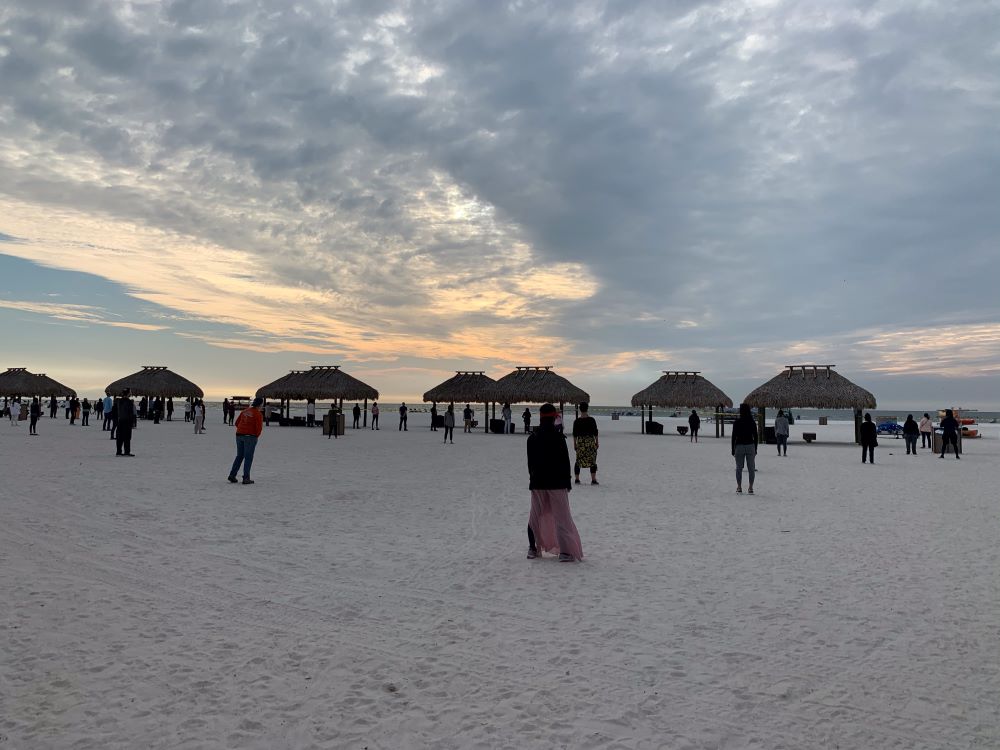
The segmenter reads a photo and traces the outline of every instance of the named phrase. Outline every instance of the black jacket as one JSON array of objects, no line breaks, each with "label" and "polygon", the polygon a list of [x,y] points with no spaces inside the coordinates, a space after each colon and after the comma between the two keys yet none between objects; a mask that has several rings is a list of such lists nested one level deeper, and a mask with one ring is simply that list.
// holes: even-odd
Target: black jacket
[{"label": "black jacket", "polygon": [[860,440],[862,446],[877,446],[877,428],[873,421],[865,421],[861,423],[860,432]]},{"label": "black jacket", "polygon": [[959,428],[959,422],[953,417],[947,417],[947,416],[941,420],[940,426],[943,435],[957,435]]},{"label": "black jacket", "polygon": [[572,473],[566,440],[547,419],[527,440],[527,456],[530,481],[529,490],[571,489]]},{"label": "black jacket", "polygon": [[902,430],[904,435],[912,435],[916,436],[919,435],[919,427],[916,421],[912,419],[908,419],[904,422]]},{"label": "black jacket", "polygon": [[692,430],[699,429],[701,420],[697,414],[693,414],[688,417],[689,426]]},{"label": "black jacket", "polygon": [[753,418],[738,417],[733,424],[731,442],[732,453],[735,453],[735,449],[737,445],[751,445],[758,446],[758,434],[756,422]]},{"label": "black jacket", "polygon": [[598,427],[595,419],[589,416],[576,418],[573,425],[573,437],[598,436]]},{"label": "black jacket", "polygon": [[135,417],[135,406],[131,399],[125,398],[121,398],[117,401],[116,412],[116,418],[119,423],[119,426],[124,425],[128,428],[132,427]]}]

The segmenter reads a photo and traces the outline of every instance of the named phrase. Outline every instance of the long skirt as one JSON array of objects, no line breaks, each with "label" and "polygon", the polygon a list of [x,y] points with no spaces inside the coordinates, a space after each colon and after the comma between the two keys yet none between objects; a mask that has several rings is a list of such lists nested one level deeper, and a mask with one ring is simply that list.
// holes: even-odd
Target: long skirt
[{"label": "long skirt", "polygon": [[584,468],[596,468],[597,446],[597,438],[594,436],[584,436],[576,438],[576,462],[579,467]]},{"label": "long skirt", "polygon": [[577,560],[583,560],[582,543],[571,514],[568,497],[570,493],[565,489],[557,490],[531,490],[531,505],[528,525],[533,531],[538,549],[551,554],[565,553],[571,555]]}]

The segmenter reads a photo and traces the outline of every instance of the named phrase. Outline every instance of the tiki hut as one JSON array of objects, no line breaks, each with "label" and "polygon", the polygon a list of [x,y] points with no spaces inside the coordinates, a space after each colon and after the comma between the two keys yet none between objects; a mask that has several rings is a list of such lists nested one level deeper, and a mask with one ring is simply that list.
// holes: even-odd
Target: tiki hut
[{"label": "tiki hut", "polygon": [[[646,408],[649,408],[649,420],[652,421],[654,407],[672,408],[693,407],[715,407],[717,413],[724,407],[732,407],[732,400],[716,386],[701,375],[699,371],[663,371],[663,375],[655,382],[632,397],[631,405],[642,407],[643,413],[641,432],[646,433]],[[719,422],[716,417],[717,438]]]},{"label": "tiki hut", "polygon": [[37,375],[30,372],[25,368],[10,368],[4,372],[0,373],[0,396],[17,397],[53,396],[76,397],[76,391],[44,375]]},{"label": "tiki hut", "polygon": [[367,427],[368,399],[377,400],[380,394],[376,389],[342,371],[339,365],[327,366],[314,365],[307,371],[291,371],[286,375],[257,390],[256,396],[266,399],[276,399],[280,401],[282,413],[287,417],[290,412],[290,401],[295,400],[314,401],[318,399],[331,399],[337,401],[342,411],[344,399],[359,401],[364,400],[364,425]]},{"label": "tiki hut", "polygon": [[753,391],[744,398],[743,402],[758,409],[760,433],[764,434],[765,407],[787,408],[796,407],[805,408],[854,409],[856,442],[860,441],[861,410],[876,408],[876,400],[873,394],[833,371],[834,365],[810,365],[788,365],[784,371]]},{"label": "tiki hut", "polygon": [[561,413],[566,403],[577,404],[590,401],[589,395],[566,379],[551,371],[551,366],[519,366],[511,373],[499,379],[494,387],[494,415],[495,419],[495,402],[514,404],[552,403],[558,404]]},{"label": "tiki hut", "polygon": [[201,388],[192,382],[170,370],[165,366],[143,366],[140,371],[115,381],[108,385],[105,390],[106,395],[117,396],[121,394],[124,389],[128,388],[133,396],[169,399],[173,397],[196,398],[203,398],[204,394]]},{"label": "tiki hut", "polygon": [[[423,402],[454,404],[456,402],[471,404],[481,402],[484,406],[484,415],[488,414],[490,401],[493,397],[497,382],[480,371],[456,371],[456,375],[423,394]],[[489,430],[488,419],[484,418],[485,432]]]}]

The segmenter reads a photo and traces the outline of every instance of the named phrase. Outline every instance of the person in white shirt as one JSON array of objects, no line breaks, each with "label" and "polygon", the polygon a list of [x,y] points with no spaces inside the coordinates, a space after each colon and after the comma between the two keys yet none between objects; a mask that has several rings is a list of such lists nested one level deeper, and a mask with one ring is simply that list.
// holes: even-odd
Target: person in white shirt
[{"label": "person in white shirt", "polygon": [[14,400],[10,402],[9,406],[10,420],[10,424],[17,425],[21,409],[21,405],[19,401]]},{"label": "person in white shirt", "polygon": [[311,427],[315,426],[315,414],[316,406],[314,401],[308,400],[306,406],[306,416],[307,414],[306,422],[307,426]]},{"label": "person in white shirt", "polygon": [[195,434],[200,434],[205,432],[203,425],[204,425],[204,417],[205,415],[203,402],[199,399],[194,405],[194,430]]}]

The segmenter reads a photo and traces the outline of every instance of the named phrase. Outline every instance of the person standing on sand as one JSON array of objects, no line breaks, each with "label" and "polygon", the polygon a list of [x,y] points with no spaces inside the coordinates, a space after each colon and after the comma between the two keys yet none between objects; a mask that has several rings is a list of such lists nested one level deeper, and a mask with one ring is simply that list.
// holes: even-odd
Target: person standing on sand
[{"label": "person standing on sand", "polygon": [[404,401],[399,408],[399,414],[400,418],[399,425],[399,431],[408,431],[407,422],[407,417],[408,409]]},{"label": "person standing on sand", "polygon": [[104,418],[102,428],[103,431],[111,431],[114,417],[113,411],[114,403],[114,399],[109,395],[104,398]]},{"label": "person standing on sand", "polygon": [[166,421],[172,421],[172,416],[174,408],[172,397],[168,397],[166,404]]},{"label": "person standing on sand", "polygon": [[432,431],[437,431],[436,423],[436,419],[438,415],[438,411],[436,405],[436,403],[432,403],[430,411],[431,418],[430,429]]},{"label": "person standing on sand", "polygon": [[865,413],[863,421],[860,428],[860,439],[862,450],[862,463],[866,463],[866,458],[870,458],[870,463],[874,465],[874,448],[878,446],[877,439],[877,429],[872,420],[870,413]]},{"label": "person standing on sand", "polygon": [[920,421],[918,426],[921,439],[921,448],[928,448],[933,449],[933,442],[932,438],[933,432],[933,423],[928,413],[924,413],[924,414]]},{"label": "person standing on sand", "polygon": [[596,459],[599,446],[598,426],[595,419],[588,414],[589,405],[586,401],[579,404],[580,416],[573,422],[573,442],[576,455],[576,461],[574,465],[574,484],[580,484],[580,474],[581,468],[589,468],[591,476],[591,485],[598,485],[596,474],[598,469]]},{"label": "person standing on sand", "polygon": [[777,416],[774,423],[774,427],[777,449],[779,456],[783,455],[787,456],[787,443],[790,431],[788,419],[785,415],[783,411],[779,409]]},{"label": "person standing on sand", "polygon": [[32,401],[29,407],[29,435],[37,435],[37,424],[38,420],[41,415],[41,404],[38,397],[33,397]]},{"label": "person standing on sand", "polygon": [[906,452],[908,456],[910,454],[917,455],[917,450],[916,442],[919,435],[919,427],[912,414],[909,414],[906,419],[902,428],[904,440],[906,445]]},{"label": "person standing on sand", "polygon": [[184,412],[185,422],[191,422],[192,399],[190,397],[185,399],[184,408]]},{"label": "person standing on sand", "polygon": [[754,494],[755,464],[758,442],[758,430],[749,405],[744,403],[739,405],[739,415],[733,424],[731,439],[731,451],[736,461],[737,494],[742,494],[742,479],[744,463],[747,467],[749,480],[748,494]]},{"label": "person standing on sand", "polygon": [[81,407],[81,411],[82,417],[81,422],[81,426],[89,426],[89,418],[91,410],[91,405],[88,399],[84,397]]},{"label": "person standing on sand", "polygon": [[253,401],[251,406],[243,410],[235,422],[237,453],[227,478],[230,483],[237,483],[236,475],[242,464],[243,470],[242,485],[255,484],[250,475],[257,442],[263,430],[263,420],[260,408],[263,404],[263,399],[257,396]]},{"label": "person standing on sand", "polygon": [[504,403],[501,412],[501,416],[504,422],[504,434],[513,434],[512,421],[512,411],[509,403]]},{"label": "person standing on sand", "polygon": [[194,434],[200,434],[204,433],[203,424],[204,426],[204,407],[202,402],[199,398],[193,405],[194,423]]},{"label": "person standing on sand", "polygon": [[470,433],[472,429],[472,424],[474,413],[471,407],[468,403],[463,411],[464,429],[464,433]]},{"label": "person standing on sand", "polygon": [[361,410],[360,406],[356,403],[352,410],[353,422],[353,429],[358,429],[360,424]]},{"label": "person standing on sand", "polygon": [[115,407],[116,413],[115,427],[113,431],[116,442],[116,456],[135,456],[131,451],[131,437],[136,418],[136,411],[135,406],[130,396],[130,390],[125,388]]},{"label": "person standing on sand", "polygon": [[16,400],[12,400],[9,405],[8,409],[9,411],[10,423],[15,426],[17,426],[19,419],[21,408],[20,402]]},{"label": "person standing on sand", "polygon": [[524,412],[521,414],[524,425],[524,430],[527,435],[531,432],[530,428],[532,415],[531,414],[530,408],[526,407]]},{"label": "person standing on sand", "polygon": [[315,427],[315,413],[316,407],[315,400],[311,399],[307,401],[306,408],[306,427]]},{"label": "person standing on sand", "polygon": [[223,415],[223,425],[227,424],[230,404],[228,398],[224,398],[222,407]]},{"label": "person standing on sand", "polygon": [[444,442],[453,443],[453,439],[455,420],[454,405],[450,403],[443,417],[444,429]]},{"label": "person standing on sand", "polygon": [[555,419],[558,412],[550,402],[540,408],[540,423],[538,429],[527,438],[527,456],[531,502],[527,531],[529,544],[527,559],[536,559],[542,552],[559,553],[560,562],[569,562],[583,559],[582,543],[570,511],[569,494],[571,487],[569,455],[565,439],[555,428]]},{"label": "person standing on sand", "polygon": [[693,408],[691,414],[688,418],[690,433],[690,442],[698,443],[698,433],[701,421],[696,411]]},{"label": "person standing on sand", "polygon": [[380,411],[377,402],[373,402],[371,411],[372,415],[372,430],[379,430],[378,421]]},{"label": "person standing on sand", "polygon": [[944,458],[949,442],[953,447],[956,459],[960,459],[958,444],[958,431],[960,427],[958,422],[955,418],[951,409],[946,409],[945,416],[941,421],[940,426],[942,433],[942,446],[939,458]]},{"label": "person standing on sand", "polygon": [[51,396],[49,404],[49,411],[50,409],[49,417],[54,419],[56,416],[58,408],[58,402],[55,396]]}]

